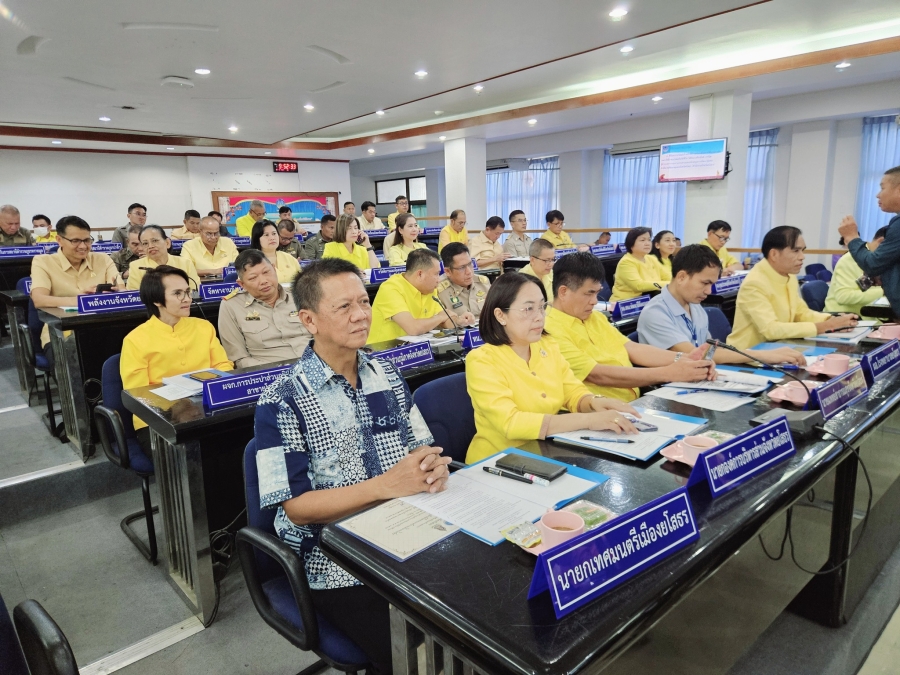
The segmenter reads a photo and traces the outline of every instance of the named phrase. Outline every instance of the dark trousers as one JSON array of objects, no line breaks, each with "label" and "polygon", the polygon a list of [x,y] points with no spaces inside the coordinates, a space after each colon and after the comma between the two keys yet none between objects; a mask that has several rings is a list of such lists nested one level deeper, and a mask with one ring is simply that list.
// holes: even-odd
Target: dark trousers
[{"label": "dark trousers", "polygon": [[390,674],[392,670],[391,644],[389,610],[388,602],[372,590],[365,586],[354,586],[342,588],[323,590],[311,590],[313,603],[319,613],[335,626],[341,630],[366,653],[372,664],[374,671],[380,674]]},{"label": "dark trousers", "polygon": [[55,367],[55,359],[51,343],[49,343],[44,347],[43,352],[49,363],[51,370],[51,374],[55,375],[54,369]]}]

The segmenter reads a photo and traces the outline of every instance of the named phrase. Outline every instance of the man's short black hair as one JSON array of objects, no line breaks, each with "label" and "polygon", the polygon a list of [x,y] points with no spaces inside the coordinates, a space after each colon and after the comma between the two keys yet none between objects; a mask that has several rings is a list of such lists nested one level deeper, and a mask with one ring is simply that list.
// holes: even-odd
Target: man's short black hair
[{"label": "man's short black hair", "polygon": [[67,228],[72,227],[90,231],[91,229],[90,225],[83,219],[77,216],[72,215],[70,216],[65,216],[58,220],[55,228],[58,235],[65,237]]},{"label": "man's short black hair", "polygon": [[143,209],[146,213],[147,209],[143,204],[137,203],[132,203],[128,208],[128,213],[138,208]]},{"label": "man's short black hair", "polygon": [[292,209],[289,207],[285,205],[284,205],[279,208],[278,214],[288,213],[292,213]]},{"label": "man's short black hair", "polygon": [[324,225],[328,222],[333,221],[337,222],[337,218],[334,215],[330,214],[326,214],[321,218],[320,225]]},{"label": "man's short black hair", "polygon": [[732,228],[729,223],[723,220],[715,220],[710,222],[707,228],[707,233],[723,230],[727,232],[731,232]]},{"label": "man's short black hair", "polygon": [[550,223],[556,220],[562,221],[566,220],[562,212],[558,210],[552,210],[547,212],[545,218],[546,223]]},{"label": "man's short black hair", "polygon": [[199,219],[201,217],[199,212],[193,209],[185,210],[184,219],[186,220],[190,218],[195,218]]},{"label": "man's short black hair", "polygon": [[285,230],[292,233],[295,231],[295,222],[290,219],[281,219],[277,224],[278,231]]},{"label": "man's short black hair", "polygon": [[440,256],[445,269],[452,267],[455,256],[465,253],[469,253],[468,247],[464,244],[460,242],[451,242],[443,247],[440,253]]},{"label": "man's short black hair", "polygon": [[48,227],[52,226],[52,222],[48,216],[41,214],[37,214],[32,217],[32,224],[36,220],[42,220],[46,222]]},{"label": "man's short black hair", "polygon": [[767,258],[770,251],[775,250],[782,250],[795,247],[798,239],[802,234],[801,229],[791,226],[778,226],[766,233],[763,239],[761,249],[763,257]]},{"label": "man's short black hair", "polygon": [[585,251],[572,253],[561,257],[556,263],[553,270],[553,287],[554,297],[558,294],[559,288],[563,286],[573,290],[580,288],[585,283],[591,281],[603,284],[606,278],[605,270],[601,261],[591,253]]},{"label": "man's short black hair", "polygon": [[404,195],[398,195],[395,199],[395,204],[399,203],[401,201],[407,201],[408,203],[408,198]]},{"label": "man's short black hair", "polygon": [[488,344],[498,346],[512,344],[503,325],[498,321],[494,314],[494,310],[499,308],[505,313],[509,311],[509,307],[514,301],[523,286],[530,283],[535,284],[540,290],[545,302],[547,299],[546,290],[540,280],[531,275],[515,272],[502,275],[493,282],[488,292],[479,317],[479,330],[481,338]]},{"label": "man's short black hair", "polygon": [[485,229],[505,228],[505,223],[501,217],[497,216],[491,216],[486,222]]},{"label": "man's short black hair", "polygon": [[528,253],[530,257],[535,257],[539,258],[541,254],[544,250],[555,250],[555,246],[548,240],[541,238],[537,238],[530,243]]},{"label": "man's short black hair", "polygon": [[888,226],[883,226],[876,231],[873,236],[873,240],[886,237]]},{"label": "man's short black hair", "polygon": [[223,216],[220,212],[213,210],[208,213],[207,216],[208,217],[218,216],[219,218],[223,218]]},{"label": "man's short black hair", "polygon": [[371,201],[364,201],[361,205],[361,211],[365,211],[369,208],[377,208],[376,204]]},{"label": "man's short black hair", "polygon": [[345,202],[344,202],[343,206],[345,209],[347,205],[354,205],[355,207],[355,203],[351,201],[347,201]]},{"label": "man's short black hair", "polygon": [[434,262],[440,262],[440,258],[436,252],[427,248],[422,249],[416,249],[410,252],[407,258],[406,265],[406,272],[408,273],[420,270],[427,270],[431,268]]},{"label": "man's short black hair", "polygon": [[267,257],[261,250],[253,248],[248,248],[241,252],[237,257],[234,263],[238,276],[241,277],[244,271],[248,267],[252,267],[265,262],[271,265],[271,261]]},{"label": "man's short black hair", "polygon": [[714,250],[707,246],[698,244],[692,244],[684,247],[672,257],[672,274],[673,278],[683,269],[690,277],[701,272],[710,267],[717,268],[722,271],[722,263]]},{"label": "man's short black hair", "polygon": [[185,270],[168,265],[161,265],[151,269],[147,269],[141,283],[139,291],[141,300],[145,305],[150,316],[160,317],[160,312],[157,304],[166,305],[164,278],[171,275],[181,276],[190,288],[191,282]]},{"label": "man's short black hair", "polygon": [[454,221],[458,219],[459,215],[465,215],[465,211],[462,209],[454,209],[450,214],[450,219]]},{"label": "man's short black hair", "polygon": [[264,233],[265,227],[270,226],[274,227],[277,234],[278,228],[277,226],[273,221],[266,219],[255,222],[251,231],[251,242],[250,247],[256,249],[261,249],[260,240]]},{"label": "man's short black hair", "polygon": [[884,175],[888,175],[892,177],[892,179],[896,181],[900,181],[900,166],[895,166],[885,171]]},{"label": "man's short black hair", "polygon": [[294,280],[292,284],[292,293],[297,310],[317,311],[324,296],[322,288],[322,282],[327,279],[344,274],[352,274],[362,283],[360,279],[360,270],[352,263],[346,260],[338,258],[325,258],[314,261],[303,270]]},{"label": "man's short black hair", "polygon": [[509,214],[508,219],[510,222],[516,217],[519,215],[525,215],[524,211],[517,209],[518,210],[514,210]]},{"label": "man's short black hair", "polygon": [[651,228],[643,227],[637,227],[632,229],[627,233],[624,244],[628,253],[630,253],[638,238],[646,234],[652,234]]}]

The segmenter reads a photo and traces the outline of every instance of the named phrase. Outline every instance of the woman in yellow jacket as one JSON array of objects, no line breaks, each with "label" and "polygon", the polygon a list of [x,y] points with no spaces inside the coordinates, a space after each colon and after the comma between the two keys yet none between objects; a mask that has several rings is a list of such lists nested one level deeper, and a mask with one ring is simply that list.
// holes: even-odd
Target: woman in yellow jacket
[{"label": "woman in yellow jacket", "polygon": [[417,249],[426,248],[425,244],[419,243],[417,239],[420,231],[415,218],[411,213],[405,213],[397,216],[395,220],[396,228],[393,241],[395,242],[388,250],[389,266],[404,266],[410,252]]},{"label": "woman in yellow jacket", "polygon": [[652,229],[640,227],[631,229],[626,236],[625,245],[627,252],[619,262],[616,269],[615,280],[610,301],[617,302],[621,300],[634,298],[647,292],[660,290],[667,282],[662,279],[660,268],[651,258],[650,254],[652,249],[651,236]]},{"label": "woman in yellow jacket", "polygon": [[280,245],[280,238],[276,224],[269,220],[263,220],[255,223],[251,231],[251,248],[262,251],[275,268],[279,283],[291,283],[300,271],[299,261],[289,253],[277,250]]},{"label": "woman in yellow jacket", "polygon": [[[232,370],[233,366],[217,337],[214,326],[206,320],[189,316],[192,299],[188,276],[183,270],[167,265],[161,265],[144,273],[139,294],[150,315],[150,319],[133,330],[124,338],[119,368],[125,390],[161,384],[163,378],[205,369]],[[148,425],[135,417],[133,426],[139,431]],[[147,438],[139,438],[143,443],[149,440],[149,434],[145,432]]]},{"label": "woman in yellow jacket", "polygon": [[[626,403],[592,394],[574,375],[555,342],[543,332],[547,299],[546,293],[540,281],[530,275],[506,274],[492,284],[480,315],[479,328],[484,345],[471,351],[466,360],[466,383],[475,413],[476,434],[468,448],[466,463],[476,462],[512,446],[538,452],[535,441],[553,434],[584,429],[636,433],[635,428],[621,412],[638,413]],[[573,414],[557,414],[564,408]]]},{"label": "woman in yellow jacket", "polygon": [[336,221],[334,239],[325,245],[322,256],[324,258],[335,257],[353,262],[360,270],[379,268],[381,265],[375,254],[367,233],[360,230],[358,220],[353,216],[342,214]]},{"label": "woman in yellow jacket", "polygon": [[650,260],[655,263],[659,269],[659,273],[662,281],[667,282],[672,281],[672,257],[674,256],[676,247],[676,237],[671,231],[663,230],[656,234],[652,240],[652,247]]}]

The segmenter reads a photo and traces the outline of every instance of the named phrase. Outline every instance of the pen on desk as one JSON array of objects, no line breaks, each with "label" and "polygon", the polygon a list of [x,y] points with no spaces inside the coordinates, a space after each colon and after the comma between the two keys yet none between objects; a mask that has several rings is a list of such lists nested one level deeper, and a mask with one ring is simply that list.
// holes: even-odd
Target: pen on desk
[{"label": "pen on desk", "polygon": [[521,471],[510,469],[511,472],[529,479],[535,484],[546,487],[550,485],[550,481],[539,476]]},{"label": "pen on desk", "polygon": [[798,370],[801,368],[800,367],[794,364],[781,364],[777,366],[777,367],[782,370]]},{"label": "pen on desk", "polygon": [[492,467],[484,466],[483,470],[491,474],[531,484],[534,482],[530,479],[517,474]]},{"label": "pen on desk", "polygon": [[579,439],[584,440],[598,442],[616,443],[625,444],[630,444],[635,442],[629,439],[603,438],[583,436]]},{"label": "pen on desk", "polygon": [[455,461],[451,461],[448,465],[449,468],[455,470],[465,469],[467,465],[462,462],[457,461],[453,460]]},{"label": "pen on desk", "polygon": [[699,389],[688,389],[686,390],[680,390],[676,392],[676,395],[681,395],[695,393],[703,392],[705,390]]}]

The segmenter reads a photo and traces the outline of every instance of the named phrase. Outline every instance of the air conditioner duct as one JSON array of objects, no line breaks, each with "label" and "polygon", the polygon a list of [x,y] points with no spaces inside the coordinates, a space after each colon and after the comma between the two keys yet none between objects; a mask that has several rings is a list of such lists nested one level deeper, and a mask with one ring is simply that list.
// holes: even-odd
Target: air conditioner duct
[{"label": "air conditioner duct", "polygon": [[494,160],[490,160],[485,164],[488,171],[495,170],[526,171],[529,169],[530,163],[529,159],[516,158],[507,158],[509,159]]},{"label": "air conditioner duct", "polygon": [[631,154],[644,152],[659,151],[661,145],[671,143],[683,142],[687,140],[685,136],[679,136],[669,138],[651,139],[633,142],[614,144],[609,152],[613,155]]}]

